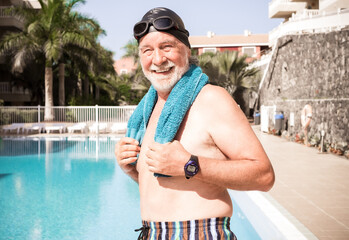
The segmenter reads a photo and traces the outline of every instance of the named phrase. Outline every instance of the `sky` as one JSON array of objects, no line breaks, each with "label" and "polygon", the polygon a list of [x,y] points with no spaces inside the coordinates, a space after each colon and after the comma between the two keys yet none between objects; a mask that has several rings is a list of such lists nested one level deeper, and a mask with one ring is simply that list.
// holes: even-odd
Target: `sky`
[{"label": "sky", "polygon": [[133,27],[136,22],[140,21],[144,14],[149,10],[156,7],[166,7],[176,12],[182,19],[191,36],[205,36],[209,30],[218,35],[228,35],[243,34],[244,30],[248,30],[253,34],[266,34],[281,23],[283,19],[269,19],[268,14],[268,5],[271,0],[174,0],[170,1],[160,0],[86,0],[86,4],[78,6],[75,10],[88,16],[95,19],[106,32],[106,36],[104,36],[99,39],[102,45],[109,50],[114,52],[114,60],[120,59],[125,53],[122,48],[133,38]]}]

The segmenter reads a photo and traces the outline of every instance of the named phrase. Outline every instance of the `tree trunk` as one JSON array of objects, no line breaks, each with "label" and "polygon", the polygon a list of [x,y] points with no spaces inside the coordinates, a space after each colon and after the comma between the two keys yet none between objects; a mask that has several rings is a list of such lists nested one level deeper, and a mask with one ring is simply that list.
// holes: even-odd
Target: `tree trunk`
[{"label": "tree trunk", "polygon": [[79,72],[78,76],[77,87],[77,92],[78,96],[80,96],[81,98],[82,94],[82,82],[81,75]]},{"label": "tree trunk", "polygon": [[45,104],[44,121],[53,121],[54,119],[53,103],[53,92],[52,88],[53,84],[53,78],[52,67],[45,67]]},{"label": "tree trunk", "polygon": [[100,98],[100,88],[97,86],[95,86],[95,99],[98,101]]},{"label": "tree trunk", "polygon": [[88,99],[89,95],[89,81],[86,76],[84,79],[84,85],[83,83],[84,91],[84,98],[87,99]]},{"label": "tree trunk", "polygon": [[65,65],[64,63],[60,63],[59,66],[59,104],[60,106],[64,106],[65,104],[65,72]]}]

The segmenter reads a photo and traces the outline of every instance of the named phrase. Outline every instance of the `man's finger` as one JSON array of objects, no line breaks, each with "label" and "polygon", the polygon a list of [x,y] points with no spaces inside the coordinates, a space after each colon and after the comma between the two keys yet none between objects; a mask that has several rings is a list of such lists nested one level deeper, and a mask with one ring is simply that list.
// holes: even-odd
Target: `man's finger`
[{"label": "man's finger", "polygon": [[157,169],[151,166],[148,166],[148,170],[153,173],[158,172],[155,170]]},{"label": "man's finger", "polygon": [[123,137],[125,138],[120,139],[120,145],[130,144],[139,145],[139,142],[136,140],[132,138],[127,137]]},{"label": "man's finger", "polygon": [[150,167],[155,168],[157,166],[157,162],[150,158],[146,158],[145,161],[149,168]]},{"label": "man's finger", "polygon": [[132,157],[137,157],[138,153],[139,152],[131,151],[127,151],[123,152],[120,154],[122,159],[124,159]]},{"label": "man's finger", "polygon": [[121,148],[122,151],[135,151],[139,152],[140,151],[140,147],[138,145],[134,145],[126,144],[127,145],[122,145]]},{"label": "man's finger", "polygon": [[127,165],[132,163],[136,162],[138,158],[136,157],[129,157],[131,158],[126,158],[122,160],[121,160],[123,164]]},{"label": "man's finger", "polygon": [[146,157],[150,159],[153,159],[154,151],[149,148],[145,153]]}]

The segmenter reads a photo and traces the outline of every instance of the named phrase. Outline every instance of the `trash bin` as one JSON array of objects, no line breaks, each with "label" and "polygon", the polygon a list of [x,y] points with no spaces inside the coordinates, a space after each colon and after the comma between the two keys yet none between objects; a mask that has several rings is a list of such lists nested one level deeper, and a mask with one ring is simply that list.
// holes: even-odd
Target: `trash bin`
[{"label": "trash bin", "polygon": [[276,114],[275,117],[275,130],[280,133],[283,127],[284,117],[284,116],[281,112],[280,114]]},{"label": "trash bin", "polygon": [[260,113],[255,113],[254,119],[254,123],[255,125],[259,125],[260,123]]}]

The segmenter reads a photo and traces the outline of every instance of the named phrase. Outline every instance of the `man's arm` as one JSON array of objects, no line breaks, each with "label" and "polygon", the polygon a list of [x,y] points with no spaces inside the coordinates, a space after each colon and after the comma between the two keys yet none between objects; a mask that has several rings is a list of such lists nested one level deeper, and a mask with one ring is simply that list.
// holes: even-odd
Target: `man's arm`
[{"label": "man's arm", "polygon": [[[267,191],[273,186],[274,180],[274,172],[270,162],[262,146],[250,126],[246,118],[239,107],[227,92],[221,88],[209,85],[203,89],[202,93],[198,96],[195,108],[204,116],[202,120],[207,128],[207,130],[217,147],[226,157],[226,159],[215,159],[202,156],[198,153],[200,167],[200,171],[194,178],[231,189],[240,190],[256,190]],[[191,154],[177,141],[166,144],[153,143],[150,147],[146,154],[148,158],[147,161],[150,171],[156,172],[173,176],[184,176],[183,166],[188,161]]]},{"label": "man's arm", "polygon": [[203,93],[207,95],[202,98],[203,103],[206,107],[204,111],[209,111],[206,116],[211,116],[207,120],[208,131],[213,140],[222,153],[229,159],[226,161],[201,157],[200,162],[201,170],[197,176],[200,180],[214,182],[219,185],[232,189],[239,190],[255,190],[268,191],[273,185],[275,176],[272,166],[263,148],[242,111],[228,93],[222,88],[212,86]]}]

